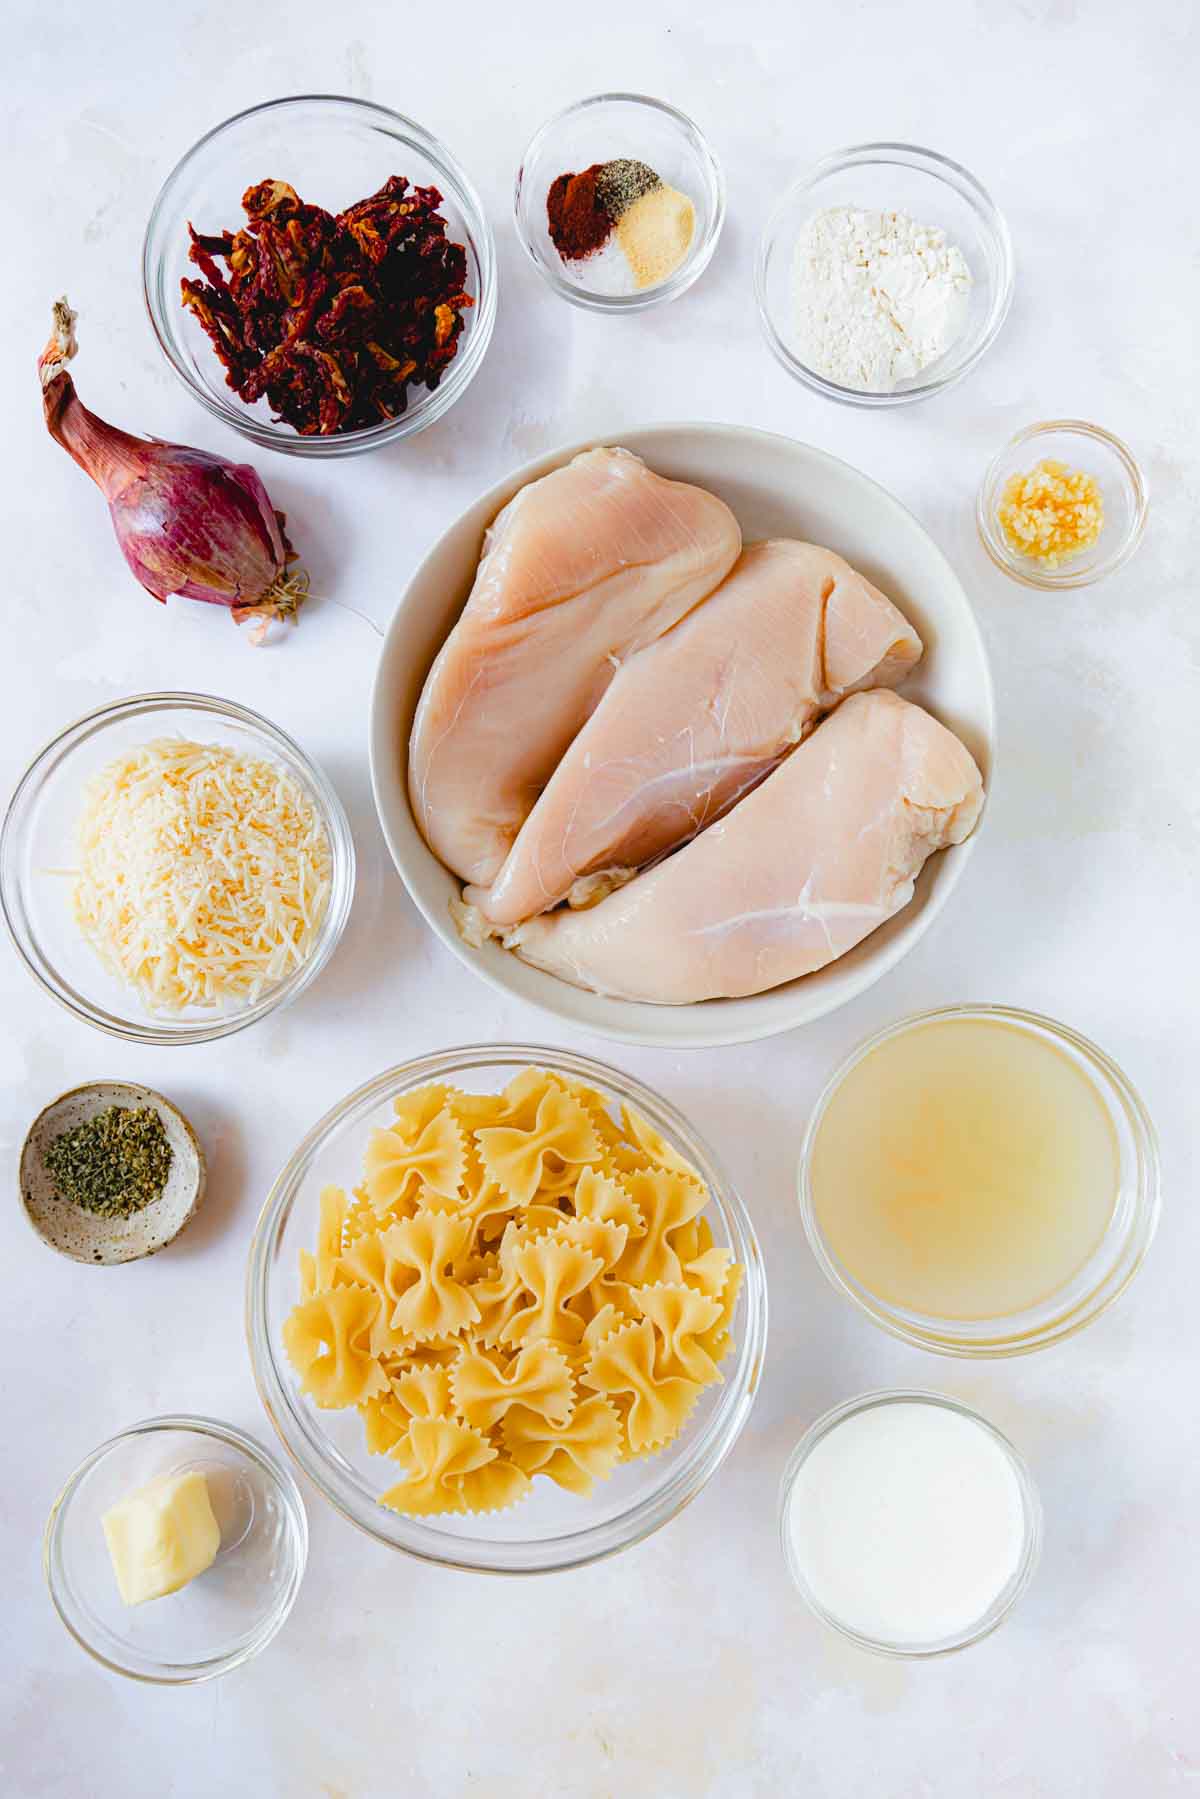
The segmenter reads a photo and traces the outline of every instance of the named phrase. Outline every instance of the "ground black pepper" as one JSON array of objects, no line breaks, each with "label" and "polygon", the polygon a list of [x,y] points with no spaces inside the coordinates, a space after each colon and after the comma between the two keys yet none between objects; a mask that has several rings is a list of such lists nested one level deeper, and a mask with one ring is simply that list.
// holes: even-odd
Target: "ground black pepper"
[{"label": "ground black pepper", "polygon": [[649,165],[635,159],[619,158],[600,165],[596,178],[596,190],[600,201],[613,220],[617,221],[634,202],[648,192],[663,185],[660,176]]}]

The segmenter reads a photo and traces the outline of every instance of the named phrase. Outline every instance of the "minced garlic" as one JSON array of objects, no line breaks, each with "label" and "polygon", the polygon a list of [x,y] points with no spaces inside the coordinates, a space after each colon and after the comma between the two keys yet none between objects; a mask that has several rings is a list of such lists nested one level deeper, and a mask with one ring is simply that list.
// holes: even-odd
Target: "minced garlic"
[{"label": "minced garlic", "polygon": [[1099,537],[1105,520],[1101,491],[1093,475],[1069,468],[1063,462],[1046,458],[1024,474],[1012,474],[1003,488],[997,516],[1009,548],[1050,568],[1090,547]]},{"label": "minced garlic", "polygon": [[616,237],[633,273],[636,289],[641,290],[665,280],[682,266],[691,244],[695,226],[695,208],[688,196],[662,183],[634,200],[616,220]]}]

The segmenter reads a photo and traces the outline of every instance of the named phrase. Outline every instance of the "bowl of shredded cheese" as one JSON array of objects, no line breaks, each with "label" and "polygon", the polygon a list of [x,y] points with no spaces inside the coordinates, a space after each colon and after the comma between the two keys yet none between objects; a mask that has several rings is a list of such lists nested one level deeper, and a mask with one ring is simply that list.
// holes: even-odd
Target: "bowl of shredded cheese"
[{"label": "bowl of shredded cheese", "polygon": [[140,695],[103,707],[69,726],[38,753],[13,794],[0,836],[0,906],[17,951],[38,982],[69,1011],[112,1036],[158,1045],[212,1040],[248,1026],[305,991],[330,958],[348,918],[354,885],[354,845],[342,805],[326,777],[293,740],[258,714],[237,704],[195,693]]},{"label": "bowl of shredded cheese", "polygon": [[1131,450],[1117,437],[1093,424],[1070,419],[1038,422],[1016,433],[994,457],[984,476],[977,499],[977,524],[984,547],[996,566],[1023,585],[1048,590],[1082,587],[1113,574],[1129,560],[1140,542],[1148,513],[1149,495],[1146,478]]}]

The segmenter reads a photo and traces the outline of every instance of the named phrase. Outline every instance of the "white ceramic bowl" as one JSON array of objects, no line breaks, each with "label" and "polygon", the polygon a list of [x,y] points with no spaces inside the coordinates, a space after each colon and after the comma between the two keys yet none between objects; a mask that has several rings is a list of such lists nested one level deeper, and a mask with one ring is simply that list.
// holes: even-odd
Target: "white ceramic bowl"
[{"label": "white ceramic bowl", "polygon": [[423,841],[409,808],[405,759],[414,712],[429,667],[468,597],[487,525],[522,485],[564,464],[597,441],[619,444],[643,456],[659,474],[709,487],[733,508],[747,541],[777,535],[816,541],[843,554],[897,603],[920,631],[927,653],[904,693],[927,707],[962,737],[989,781],[994,737],[994,703],[990,671],[979,628],[960,582],[924,529],[890,494],[852,467],[812,447],[746,427],[685,423],[639,428],[566,446],[519,468],[476,501],[446,530],[409,581],[389,628],[377,671],[371,717],[372,780],[381,826],[396,866],[426,920],[454,955],[489,983],[591,1033],[628,1042],[674,1047],[707,1046],[760,1039],[812,1021],[855,998],[897,963],[930,927],[963,873],[976,837],[933,857],[920,877],[911,904],[852,951],[821,971],[760,995],[667,1008],[587,993],[528,965],[495,944],[472,950],[458,936],[449,908],[458,884]]}]

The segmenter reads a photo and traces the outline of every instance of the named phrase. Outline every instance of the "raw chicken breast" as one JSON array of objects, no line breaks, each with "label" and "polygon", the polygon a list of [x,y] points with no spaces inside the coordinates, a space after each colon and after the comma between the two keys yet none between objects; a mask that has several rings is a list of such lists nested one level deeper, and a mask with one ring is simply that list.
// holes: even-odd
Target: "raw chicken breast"
[{"label": "raw chicken breast", "polygon": [[521,925],[503,940],[528,961],[578,986],[619,997],[670,1005],[753,994],[817,970],[844,953],[909,902],[917,875],[930,853],[967,837],[982,807],[981,773],[960,740],[927,713],[887,690],[848,697],[754,792],[694,841],[585,912],[562,911]]},{"label": "raw chicken breast", "polygon": [[628,451],[597,448],[521,489],[488,531],[472,592],[426,681],[414,721],[409,756],[409,794],[418,826],[437,856],[463,879],[486,886],[495,878],[527,814],[570,742],[595,707],[624,658],[647,645],[687,614],[728,573],[741,548],[740,528],[725,503],[699,488],[661,478]]},{"label": "raw chicken breast", "polygon": [[510,926],[599,886],[662,856],[706,827],[754,787],[846,692],[900,683],[922,655],[921,639],[888,599],[834,552],[805,543],[777,539],[748,546],[724,583],[671,631],[626,661],[563,758],[530,814],[490,891],[471,890],[467,896],[491,922]]}]

